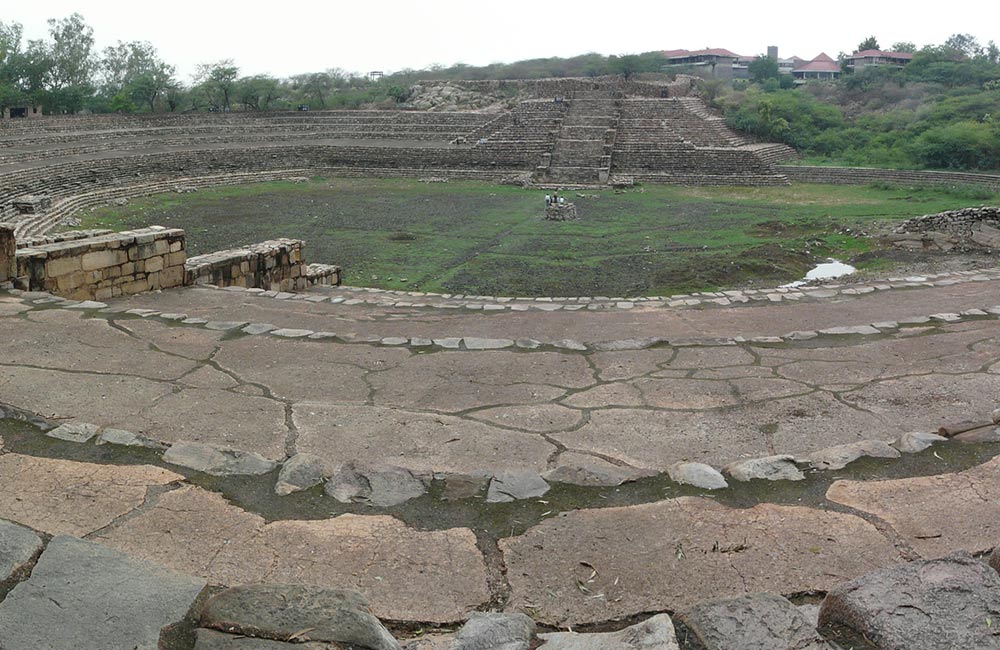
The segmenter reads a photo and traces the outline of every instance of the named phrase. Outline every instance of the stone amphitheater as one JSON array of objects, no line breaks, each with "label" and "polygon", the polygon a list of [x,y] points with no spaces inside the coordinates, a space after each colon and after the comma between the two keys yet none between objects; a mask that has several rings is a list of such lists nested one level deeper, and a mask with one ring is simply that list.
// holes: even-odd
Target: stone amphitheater
[{"label": "stone amphitheater", "polygon": [[378,111],[42,118],[1,123],[0,327],[6,346],[0,361],[0,649],[211,649],[352,648],[428,650],[609,649],[1000,648],[1000,478],[1000,269],[674,296],[515,297],[395,292],[340,285],[337,266],[307,263],[302,241],[280,240],[188,259],[183,231],[155,226],[127,232],[54,233],[55,226],[82,208],[150,193],[314,175],[472,178],[564,187],[636,182],[779,184],[795,179],[856,184],[880,180],[1000,186],[1000,176],[775,166],[793,152],[782,146],[748,142],[730,131],[679,83],[614,85],[579,79],[527,83],[537,95],[500,114]]}]

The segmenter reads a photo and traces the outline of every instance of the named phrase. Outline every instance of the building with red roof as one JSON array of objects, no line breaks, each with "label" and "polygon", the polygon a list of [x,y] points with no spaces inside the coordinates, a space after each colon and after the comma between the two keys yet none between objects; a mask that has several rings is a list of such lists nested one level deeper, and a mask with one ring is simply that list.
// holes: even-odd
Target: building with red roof
[{"label": "building with red roof", "polygon": [[811,80],[831,80],[839,78],[842,72],[840,64],[825,53],[822,53],[810,61],[802,64],[792,70],[793,77],[800,83],[804,83]]},{"label": "building with red roof", "polygon": [[853,54],[847,58],[845,63],[848,69],[855,71],[859,71],[870,66],[892,66],[900,68],[909,63],[913,58],[914,54],[903,52],[887,52],[879,50],[864,50]]}]

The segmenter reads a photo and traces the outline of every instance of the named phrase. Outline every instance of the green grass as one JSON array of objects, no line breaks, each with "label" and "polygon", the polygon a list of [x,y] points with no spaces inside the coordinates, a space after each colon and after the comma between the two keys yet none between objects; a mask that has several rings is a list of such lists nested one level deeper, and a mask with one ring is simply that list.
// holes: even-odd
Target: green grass
[{"label": "green grass", "polygon": [[132,201],[127,207],[104,207],[85,214],[82,227],[130,228],[153,224],[185,228],[190,255],[281,237],[305,238],[307,260],[341,264],[347,284],[455,293],[518,295],[654,295],[746,285],[766,285],[799,279],[818,257],[850,258],[867,253],[865,266],[880,266],[875,240],[845,233],[875,230],[892,221],[977,204],[996,202],[999,197],[967,188],[923,188],[880,186],[797,185],[770,188],[646,186],[625,192],[599,191],[565,194],[578,205],[579,221],[552,222],[542,219],[544,191],[472,182],[424,183],[409,180],[315,179],[301,183],[279,182],[220,188],[188,194],[165,194]]}]

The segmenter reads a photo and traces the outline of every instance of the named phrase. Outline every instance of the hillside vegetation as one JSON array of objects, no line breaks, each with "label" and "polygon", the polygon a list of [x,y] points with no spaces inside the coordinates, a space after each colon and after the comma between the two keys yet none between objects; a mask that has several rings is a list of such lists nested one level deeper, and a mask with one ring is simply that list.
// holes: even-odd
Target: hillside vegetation
[{"label": "hillside vegetation", "polygon": [[1000,166],[1000,52],[992,43],[983,49],[973,39],[956,35],[945,45],[922,48],[905,68],[873,67],[854,74],[845,74],[838,81],[810,83],[795,89],[783,89],[776,79],[768,78],[750,84],[735,82],[735,89],[706,81],[706,89],[715,106],[723,110],[729,126],[765,140],[787,143],[800,151],[811,163],[865,166],[996,171]]}]

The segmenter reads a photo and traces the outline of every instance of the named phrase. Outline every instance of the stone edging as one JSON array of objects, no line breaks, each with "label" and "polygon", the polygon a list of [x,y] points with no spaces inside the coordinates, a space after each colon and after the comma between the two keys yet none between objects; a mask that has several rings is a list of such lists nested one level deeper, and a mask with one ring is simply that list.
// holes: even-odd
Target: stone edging
[{"label": "stone edging", "polygon": [[[961,283],[1000,280],[1000,267],[982,270],[888,278],[884,280],[853,284],[832,283],[763,289],[732,290],[647,297],[519,297],[401,291],[362,287],[340,286],[334,289],[347,295],[295,294],[243,287],[223,287],[228,291],[244,292],[260,297],[282,300],[295,299],[346,305],[370,305],[379,307],[457,309],[491,312],[508,311],[533,311],[542,312],[647,308],[725,307],[753,303],[775,303],[806,300],[824,300],[842,296],[853,296],[888,290],[947,286]],[[210,288],[221,288],[211,285],[201,285]]]}]

